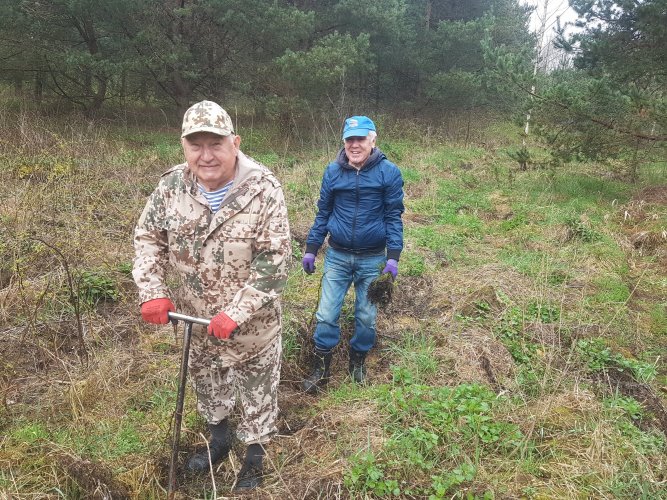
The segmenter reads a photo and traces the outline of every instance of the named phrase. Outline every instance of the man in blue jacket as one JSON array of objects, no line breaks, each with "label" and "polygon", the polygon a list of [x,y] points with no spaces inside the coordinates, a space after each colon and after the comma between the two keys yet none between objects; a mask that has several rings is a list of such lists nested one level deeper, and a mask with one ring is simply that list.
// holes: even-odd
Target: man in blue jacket
[{"label": "man in blue jacket", "polygon": [[302,261],[304,271],[309,274],[314,273],[316,255],[328,234],[329,247],[326,251],[320,301],[316,315],[317,325],[314,334],[315,351],[313,371],[303,382],[303,389],[309,393],[314,393],[329,381],[332,351],[340,341],[339,318],[345,295],[353,282],[355,290],[355,329],[349,345],[349,372],[355,382],[363,383],[366,377],[365,358],[375,341],[376,306],[368,300],[367,293],[370,283],[382,273],[391,273],[393,280],[397,276],[399,259],[403,246],[403,229],[401,217],[404,210],[403,199],[403,180],[399,169],[375,146],[377,134],[373,121],[365,116],[354,116],[345,120],[343,135],[344,146],[336,160],[328,165],[323,176],[317,214],[306,241],[306,252]]}]

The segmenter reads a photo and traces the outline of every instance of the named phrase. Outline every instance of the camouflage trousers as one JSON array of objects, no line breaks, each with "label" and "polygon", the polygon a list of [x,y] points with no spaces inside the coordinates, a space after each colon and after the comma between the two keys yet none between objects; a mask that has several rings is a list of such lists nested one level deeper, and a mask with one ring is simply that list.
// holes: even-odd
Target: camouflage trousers
[{"label": "camouflage trousers", "polygon": [[190,356],[189,367],[198,402],[197,409],[206,419],[209,424],[217,424],[232,413],[238,398],[240,413],[240,418],[236,432],[239,439],[246,444],[266,443],[275,432],[278,412],[277,395],[280,373],[282,343],[280,334],[255,356],[240,364],[232,366],[224,366],[216,354],[216,348],[208,342],[198,342],[197,336],[193,335],[193,345]]}]

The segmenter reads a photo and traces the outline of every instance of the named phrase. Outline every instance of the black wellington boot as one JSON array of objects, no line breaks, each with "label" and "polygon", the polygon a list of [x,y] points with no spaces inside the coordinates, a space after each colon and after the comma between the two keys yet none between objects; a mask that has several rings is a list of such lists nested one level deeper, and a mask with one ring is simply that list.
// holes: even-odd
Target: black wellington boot
[{"label": "black wellington boot", "polygon": [[316,348],[314,352],[313,371],[310,376],[303,380],[302,387],[305,392],[310,394],[314,394],[328,383],[330,376],[330,365],[332,357],[332,351],[322,351]]},{"label": "black wellington boot", "polygon": [[248,446],[244,463],[238,475],[234,491],[235,492],[253,489],[261,485],[263,477],[263,459],[265,451],[261,444],[252,444]]},{"label": "black wellington boot", "polygon": [[354,350],[355,349],[349,348],[349,373],[355,383],[364,384],[366,381],[366,373],[365,360],[367,353]]},{"label": "black wellington boot", "polygon": [[[191,456],[186,465],[186,469],[190,472],[208,472],[211,464],[215,464],[227,457],[231,449],[232,443],[232,436],[228,424],[228,420],[226,418],[218,424],[208,426],[211,434],[211,438],[208,444],[208,448]],[[210,454],[210,463],[209,462],[209,452]]]}]

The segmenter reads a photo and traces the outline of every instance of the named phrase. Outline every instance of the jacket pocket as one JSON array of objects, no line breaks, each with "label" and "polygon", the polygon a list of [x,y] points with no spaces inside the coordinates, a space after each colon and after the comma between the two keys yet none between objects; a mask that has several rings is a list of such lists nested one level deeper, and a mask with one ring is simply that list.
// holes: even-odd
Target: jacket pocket
[{"label": "jacket pocket", "polygon": [[223,224],[220,228],[220,235],[223,245],[224,275],[231,279],[236,279],[244,281],[249,277],[251,264],[253,257],[253,251],[257,228],[256,228],[258,216],[251,214],[240,214]]},{"label": "jacket pocket", "polygon": [[196,267],[198,261],[197,238],[197,226],[195,221],[189,221],[178,224],[174,224],[169,230],[169,249],[172,261],[177,269],[192,268]]}]

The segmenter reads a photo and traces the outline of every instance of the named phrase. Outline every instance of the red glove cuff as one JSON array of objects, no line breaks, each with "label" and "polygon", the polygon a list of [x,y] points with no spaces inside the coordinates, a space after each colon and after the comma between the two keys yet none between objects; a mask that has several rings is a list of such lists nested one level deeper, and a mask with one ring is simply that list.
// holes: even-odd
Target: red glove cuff
[{"label": "red glove cuff", "polygon": [[168,298],[158,298],[144,302],[141,306],[141,314],[144,321],[153,324],[167,324],[169,320],[168,317],[168,312],[177,310],[176,309],[172,301]]},{"label": "red glove cuff", "polygon": [[212,318],[207,330],[208,334],[214,336],[219,339],[229,339],[232,333],[238,326],[236,322],[223,312],[222,312]]}]

